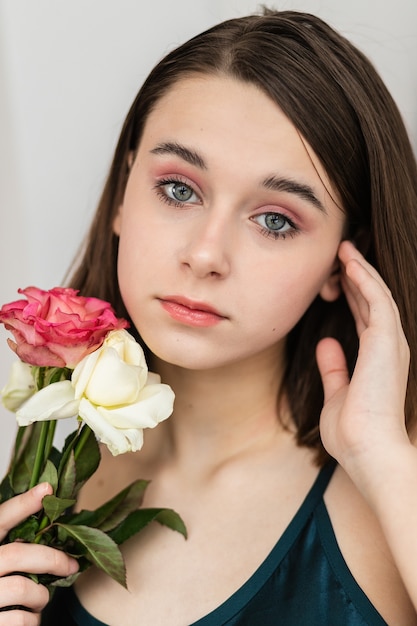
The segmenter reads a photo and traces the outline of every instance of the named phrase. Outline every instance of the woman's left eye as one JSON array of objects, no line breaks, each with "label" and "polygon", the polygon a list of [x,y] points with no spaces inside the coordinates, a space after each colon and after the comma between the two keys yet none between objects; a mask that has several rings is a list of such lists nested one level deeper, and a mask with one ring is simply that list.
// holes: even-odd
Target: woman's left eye
[{"label": "woman's left eye", "polygon": [[284,238],[288,235],[292,236],[298,232],[299,230],[292,220],[280,213],[270,212],[257,215],[251,218],[262,227],[262,234],[275,238]]},{"label": "woman's left eye", "polygon": [[172,204],[176,206],[181,206],[186,203],[195,203],[199,201],[198,197],[191,186],[184,182],[179,180],[162,180],[157,183],[156,188],[158,194],[163,200],[169,204]]}]

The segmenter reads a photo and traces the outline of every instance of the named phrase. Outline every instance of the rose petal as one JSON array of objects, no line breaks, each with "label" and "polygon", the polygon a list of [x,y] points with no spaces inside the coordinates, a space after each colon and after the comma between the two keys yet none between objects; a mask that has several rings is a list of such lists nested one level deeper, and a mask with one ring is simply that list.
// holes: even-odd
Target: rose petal
[{"label": "rose petal", "polygon": [[34,422],[41,421],[70,418],[77,416],[78,412],[79,401],[74,399],[74,390],[71,382],[66,380],[51,384],[36,393],[20,407],[16,413],[16,418],[19,426],[26,426]]},{"label": "rose petal", "polygon": [[75,398],[81,398],[83,394],[100,355],[100,348],[94,352],[83,358],[73,371],[71,378],[72,383],[75,389]]},{"label": "rose petal", "polygon": [[136,403],[112,408],[101,406],[99,407],[101,415],[105,417],[109,424],[115,428],[121,429],[138,428],[154,428],[160,422],[166,419],[171,415],[173,410],[174,394],[172,390],[168,385],[162,384],[146,387],[142,390]]},{"label": "rose petal", "polygon": [[139,380],[140,376],[140,367],[127,364],[120,360],[115,352],[111,349],[102,352],[94,372],[85,391],[85,396],[92,402],[97,405],[101,405],[110,407],[134,402],[138,397],[140,386]]},{"label": "rose petal", "polygon": [[143,444],[143,431],[140,429],[117,429],[111,426],[107,420],[103,415],[100,407],[95,407],[83,397],[80,402],[79,411],[80,416],[88,425],[93,431],[99,440],[106,445],[113,455],[122,454],[126,452],[140,450]]},{"label": "rose petal", "polygon": [[14,362],[11,367],[9,380],[1,392],[3,405],[10,411],[16,411],[30,396],[34,394],[36,388],[31,367],[19,360]]},{"label": "rose petal", "polygon": [[160,384],[161,382],[161,378],[159,374],[152,372],[148,372],[146,383],[147,386],[155,384]]},{"label": "rose petal", "polygon": [[46,291],[33,287],[18,290],[28,299],[12,302],[0,308],[0,320],[13,334],[17,346],[16,350],[21,359],[31,364],[41,366],[54,366],[74,368],[81,359],[101,345],[106,335],[112,330],[125,328],[129,325],[126,320],[118,319],[109,303],[98,299],[79,296],[74,289],[56,288]]}]

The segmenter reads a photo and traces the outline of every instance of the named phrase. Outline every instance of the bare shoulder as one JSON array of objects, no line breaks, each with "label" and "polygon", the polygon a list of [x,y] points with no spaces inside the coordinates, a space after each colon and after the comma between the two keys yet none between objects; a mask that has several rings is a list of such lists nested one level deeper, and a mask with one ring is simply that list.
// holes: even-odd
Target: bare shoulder
[{"label": "bare shoulder", "polygon": [[417,626],[417,616],[405,589],[378,521],[367,503],[342,468],[338,467],[325,494],[325,501],[340,549],[349,568],[357,582],[388,624],[401,624],[401,626]]}]

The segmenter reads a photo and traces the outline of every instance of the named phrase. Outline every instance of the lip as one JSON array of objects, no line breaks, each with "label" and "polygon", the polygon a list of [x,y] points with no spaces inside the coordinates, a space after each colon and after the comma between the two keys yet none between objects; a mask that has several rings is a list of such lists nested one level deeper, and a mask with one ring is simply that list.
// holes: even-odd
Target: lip
[{"label": "lip", "polygon": [[209,304],[202,302],[192,300],[182,296],[172,295],[174,296],[166,296],[158,298],[163,309],[175,320],[187,325],[194,326],[207,327],[216,325],[227,318]]}]

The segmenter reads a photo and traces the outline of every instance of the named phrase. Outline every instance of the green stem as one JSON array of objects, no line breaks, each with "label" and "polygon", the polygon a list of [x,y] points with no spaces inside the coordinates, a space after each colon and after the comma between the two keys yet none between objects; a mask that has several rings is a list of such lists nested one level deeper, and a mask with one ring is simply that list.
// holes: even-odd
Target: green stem
[{"label": "green stem", "polygon": [[53,420],[49,422],[49,426],[45,446],[45,458],[48,459],[53,446],[53,442],[56,428],[57,422],[56,420]]},{"label": "green stem", "polygon": [[42,531],[47,528],[50,524],[49,518],[45,515],[43,515],[42,519],[35,537],[33,541],[33,543],[37,543],[36,544],[40,543],[42,536]]},{"label": "green stem", "polygon": [[78,457],[82,451],[91,433],[91,431],[90,427],[85,424],[82,429],[75,446],[74,453],[74,458],[76,461]]},{"label": "green stem", "polygon": [[29,489],[33,487],[37,484],[42,471],[45,455],[45,448],[48,437],[50,423],[46,421],[47,422],[43,422],[37,447],[35,459],[30,482]]}]

